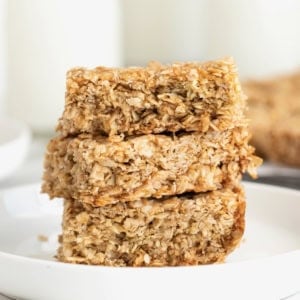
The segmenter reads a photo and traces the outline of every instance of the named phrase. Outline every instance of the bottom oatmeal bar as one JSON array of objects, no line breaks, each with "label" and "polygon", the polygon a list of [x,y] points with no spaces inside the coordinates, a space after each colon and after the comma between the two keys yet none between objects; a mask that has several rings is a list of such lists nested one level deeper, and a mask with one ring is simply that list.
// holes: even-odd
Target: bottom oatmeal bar
[{"label": "bottom oatmeal bar", "polygon": [[61,245],[58,251],[58,259],[63,262],[113,266],[172,266],[205,264],[223,261],[227,255],[239,244],[244,231],[244,219],[245,207],[244,194],[242,188],[236,187],[206,193],[194,194],[184,194],[180,196],[166,197],[161,200],[142,200],[127,202],[120,202],[96,208],[88,204],[83,204],[76,200],[65,200],[63,223],[63,233],[60,240]]}]

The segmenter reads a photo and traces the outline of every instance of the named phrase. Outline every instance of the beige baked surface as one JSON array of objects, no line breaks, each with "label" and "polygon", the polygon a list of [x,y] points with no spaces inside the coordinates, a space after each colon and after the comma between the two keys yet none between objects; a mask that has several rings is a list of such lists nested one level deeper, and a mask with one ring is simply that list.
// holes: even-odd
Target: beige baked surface
[{"label": "beige baked surface", "polygon": [[58,252],[58,259],[64,262],[113,266],[163,266],[194,265],[221,262],[239,243],[244,231],[245,198],[240,183],[242,173],[246,172],[255,177],[257,167],[262,161],[253,154],[254,148],[249,145],[249,130],[244,114],[246,103],[232,58],[204,63],[182,63],[167,65],[152,63],[145,68],[116,69],[101,67],[93,69],[76,68],[68,71],[65,108],[57,128],[59,135],[50,141],[46,155],[42,191],[53,197],[64,197],[63,231]]},{"label": "beige baked surface", "polygon": [[252,141],[258,152],[266,158],[273,161],[294,166],[300,166],[300,72],[289,76],[281,77],[267,81],[257,81],[247,82],[243,85],[245,92],[248,96],[249,107],[248,116],[251,120],[251,130],[253,133],[253,137]]},{"label": "beige baked surface", "polygon": [[49,144],[45,162],[45,168],[43,190],[52,197],[74,198],[97,206],[104,205],[118,201],[133,201],[138,199],[151,197],[158,198],[167,195],[174,195],[189,192],[203,192],[219,189],[229,184],[234,184],[240,180],[241,174],[247,171],[255,177],[255,167],[260,163],[260,159],[253,155],[254,149],[248,145],[249,136],[247,127],[237,127],[237,128],[220,132],[211,131],[206,133],[196,133],[182,134],[178,136],[154,135],[146,135],[120,140],[111,141],[103,137],[93,137],[89,135],[83,135],[73,138],[55,138]]},{"label": "beige baked surface", "polygon": [[100,67],[93,69],[78,68],[70,70],[67,74],[66,96],[64,112],[57,128],[64,136],[82,133],[94,133],[108,135],[123,134],[128,135],[158,133],[167,131],[174,132],[181,130],[205,132],[210,128],[222,130],[232,128],[242,115],[245,103],[233,60],[229,58],[222,60],[203,63],[181,63],[169,65],[161,65],[157,63],[150,64],[145,68],[133,68],[121,69]]},{"label": "beige baked surface", "polygon": [[232,189],[224,189],[208,193],[188,195],[179,197],[175,196],[165,198],[159,201],[155,200],[141,200],[129,202],[118,202],[114,204],[96,208],[89,205],[83,206],[81,202],[76,200],[65,200],[63,223],[63,233],[61,239],[61,246],[58,252],[58,259],[65,262],[74,263],[116,266],[169,266],[205,264],[223,261],[227,255],[239,244],[244,231],[244,220],[245,204],[243,191],[240,187]]}]

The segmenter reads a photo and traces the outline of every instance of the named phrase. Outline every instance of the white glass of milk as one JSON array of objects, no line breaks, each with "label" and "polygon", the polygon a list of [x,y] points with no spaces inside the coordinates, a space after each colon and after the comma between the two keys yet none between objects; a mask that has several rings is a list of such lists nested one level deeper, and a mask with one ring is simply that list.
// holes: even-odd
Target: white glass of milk
[{"label": "white glass of milk", "polygon": [[7,109],[9,114],[28,123],[34,131],[43,133],[53,131],[58,119],[62,113],[64,104],[65,82],[66,71],[70,68],[76,66],[94,67],[98,65],[117,66],[121,65],[120,22],[119,0],[87,0],[83,1],[77,0],[54,0],[50,1],[30,0],[8,0],[8,18],[7,29],[8,43],[7,52],[8,81]]},{"label": "white glass of milk", "polygon": [[5,48],[6,42],[5,27],[6,7],[6,0],[0,0],[0,117],[4,112],[4,104],[6,77],[6,71],[5,54],[6,46]]}]

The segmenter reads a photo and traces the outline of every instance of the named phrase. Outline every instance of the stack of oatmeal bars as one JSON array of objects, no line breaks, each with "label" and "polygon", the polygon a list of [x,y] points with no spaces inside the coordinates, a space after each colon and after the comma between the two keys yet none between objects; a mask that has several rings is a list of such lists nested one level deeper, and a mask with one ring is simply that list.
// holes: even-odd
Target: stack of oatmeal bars
[{"label": "stack of oatmeal bars", "polygon": [[64,197],[63,232],[60,239],[61,246],[58,251],[58,259],[65,262],[117,266],[168,266],[204,264],[222,261],[238,245],[244,230],[245,196],[240,182],[242,173],[248,171],[253,177],[260,159],[254,155],[254,149],[248,144],[249,138],[248,126],[244,114],[246,104],[232,59],[201,63],[181,63],[170,65],[150,64],[145,68],[134,68],[120,69],[99,67],[94,69],[75,68],[68,72],[65,109],[58,126],[59,135],[50,141],[46,154],[43,190],[52,197]]}]

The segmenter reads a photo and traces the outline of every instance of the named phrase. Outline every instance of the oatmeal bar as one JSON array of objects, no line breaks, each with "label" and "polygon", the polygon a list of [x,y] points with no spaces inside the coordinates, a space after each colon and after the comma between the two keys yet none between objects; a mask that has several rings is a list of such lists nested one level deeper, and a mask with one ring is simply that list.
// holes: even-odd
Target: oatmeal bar
[{"label": "oatmeal bar", "polygon": [[130,135],[169,132],[175,132],[180,130],[205,132],[210,128],[221,130],[232,128],[243,116],[243,111],[245,102],[238,79],[236,68],[231,58],[223,60],[204,63],[181,63],[170,65],[161,65],[157,63],[150,64],[145,68],[133,68],[121,69],[101,67],[93,69],[77,68],[70,70],[67,74],[67,87],[64,112],[57,129],[64,135],[76,135],[80,133],[87,133],[107,135],[123,134]]},{"label": "oatmeal bar", "polygon": [[63,233],[60,240],[61,246],[58,251],[58,259],[64,262],[74,263],[115,266],[172,266],[205,264],[224,261],[225,257],[239,244],[244,231],[244,221],[245,203],[242,188],[233,188],[198,194],[189,194],[178,196],[165,197],[159,201],[154,199],[145,199],[129,202],[120,202],[101,207],[94,207],[76,200],[64,200]]},{"label": "oatmeal bar", "polygon": [[248,116],[251,120],[251,129],[253,133],[253,143],[261,155],[273,161],[300,167],[300,73],[288,76],[280,77],[272,80],[264,81],[254,81],[245,83],[244,87],[249,98],[249,111]]},{"label": "oatmeal bar", "polygon": [[248,130],[245,126],[233,129],[221,132],[210,131],[203,135],[202,133],[182,134],[177,136],[157,135],[146,135],[113,141],[103,137],[95,137],[88,135],[81,135],[75,138],[63,138],[59,137],[52,140],[49,145],[45,161],[45,169],[43,191],[47,193],[52,197],[59,197],[80,199],[84,202],[99,206],[119,201],[130,201],[150,197],[159,198],[166,195],[180,194],[191,191],[196,192],[203,192],[221,188],[226,184],[237,182],[243,172],[248,171],[255,176],[255,167],[261,160],[251,154],[255,151],[248,144]]}]

